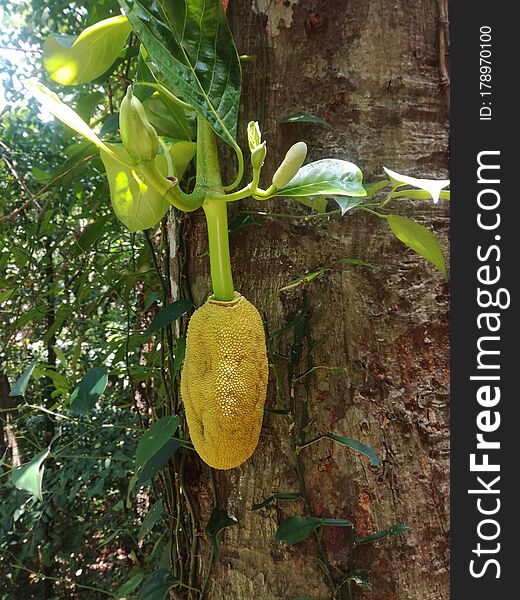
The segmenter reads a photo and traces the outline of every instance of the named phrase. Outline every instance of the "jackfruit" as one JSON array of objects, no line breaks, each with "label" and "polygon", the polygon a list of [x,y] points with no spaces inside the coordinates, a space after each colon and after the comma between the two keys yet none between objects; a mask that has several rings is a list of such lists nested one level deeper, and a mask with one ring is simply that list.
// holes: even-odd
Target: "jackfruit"
[{"label": "jackfruit", "polygon": [[216,301],[211,298],[193,314],[188,326],[185,360],[181,378],[181,393],[191,439],[198,454],[210,466],[217,469],[231,469],[245,462],[253,453],[258,443],[262,423],[268,376],[268,367],[265,338],[262,320],[258,311],[247,299],[235,292],[235,300],[227,302]]}]

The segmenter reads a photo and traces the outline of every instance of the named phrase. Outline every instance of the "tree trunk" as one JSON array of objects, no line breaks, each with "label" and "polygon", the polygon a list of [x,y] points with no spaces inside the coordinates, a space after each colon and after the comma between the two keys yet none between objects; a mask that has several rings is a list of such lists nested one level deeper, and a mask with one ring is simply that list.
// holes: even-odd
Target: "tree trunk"
[{"label": "tree trunk", "polygon": [[[317,369],[312,375],[308,401],[310,421],[306,440],[330,432],[357,439],[373,448],[382,461],[381,467],[371,467],[366,457],[329,440],[318,441],[301,452],[302,470],[312,515],[353,520],[360,536],[400,523],[411,525],[411,532],[359,548],[354,568],[371,570],[372,591],[360,596],[380,600],[438,600],[449,597],[449,416],[448,285],[436,270],[394,238],[383,220],[355,211],[326,220],[253,217],[261,226],[247,226],[231,236],[231,248],[235,287],[265,313],[271,333],[298,316],[304,300],[299,287],[283,292],[268,306],[270,296],[293,279],[346,257],[375,262],[376,268],[334,267],[305,288],[311,339],[326,338],[315,351],[312,364],[346,368],[345,374]],[[242,136],[248,120],[258,120],[268,142],[268,161],[263,171],[271,175],[290,145],[302,138],[309,145],[309,160],[333,157],[352,161],[361,167],[366,183],[383,177],[383,164],[402,173],[433,178],[447,176],[448,140],[448,106],[445,57],[440,55],[445,28],[440,5],[432,0],[389,2],[382,0],[232,0],[228,12],[240,54],[255,55],[255,61],[243,63]],[[317,560],[318,550],[315,537],[292,546],[273,540],[278,526],[286,518],[306,512],[302,501],[280,501],[253,513],[250,506],[277,492],[299,491],[298,477],[291,452],[291,422],[285,415],[266,413],[259,446],[252,458],[239,468],[216,474],[219,501],[241,524],[226,530],[220,559],[213,567],[207,597],[220,600],[348,597],[346,585],[334,595]],[[189,283],[194,299],[201,303],[210,285],[205,224],[201,212],[189,216],[188,259]],[[429,201],[402,201],[393,207],[432,228],[446,250],[448,227],[448,205]],[[324,542],[336,580],[335,567],[348,568],[349,529],[332,526],[325,531]],[[194,470],[202,524],[207,521],[212,508],[208,469]],[[251,200],[229,210],[267,210],[278,213],[305,214],[294,201],[284,199],[262,204]],[[329,121],[330,127],[308,124],[280,124],[280,118],[296,113],[310,113]],[[286,356],[291,352],[292,330],[277,337],[277,349]],[[267,407],[278,407],[274,382],[270,377]],[[210,547],[201,537],[202,566],[206,567]],[[276,363],[287,369],[287,361],[277,356]],[[305,373],[305,357],[296,374]],[[232,160],[227,175],[231,181]]]}]

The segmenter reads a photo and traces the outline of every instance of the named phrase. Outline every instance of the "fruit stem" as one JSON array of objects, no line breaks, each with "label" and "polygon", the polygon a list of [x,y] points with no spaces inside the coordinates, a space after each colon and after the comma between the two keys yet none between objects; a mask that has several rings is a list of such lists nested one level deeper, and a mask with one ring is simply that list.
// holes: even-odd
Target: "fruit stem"
[{"label": "fruit stem", "polygon": [[229,245],[227,206],[219,197],[225,195],[221,180],[216,137],[209,124],[202,117],[197,118],[197,176],[196,187],[205,191],[206,198],[203,204],[203,209],[206,217],[208,233],[211,277],[213,288],[214,299],[220,301],[231,301],[234,297],[234,288],[231,269]]}]

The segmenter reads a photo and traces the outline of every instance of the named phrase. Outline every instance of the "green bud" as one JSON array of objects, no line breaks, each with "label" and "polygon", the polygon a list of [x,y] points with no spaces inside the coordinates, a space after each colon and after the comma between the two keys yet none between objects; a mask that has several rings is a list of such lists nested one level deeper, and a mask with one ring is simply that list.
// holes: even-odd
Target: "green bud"
[{"label": "green bud", "polygon": [[266,155],[267,151],[265,141],[251,151],[251,165],[254,170],[259,170],[263,165]]},{"label": "green bud", "polygon": [[157,154],[159,147],[159,139],[156,131],[149,121],[143,106],[139,99],[133,95],[131,86],[128,86],[126,95],[121,104],[119,121],[121,138],[124,146],[133,161],[137,164],[143,161],[153,160]]},{"label": "green bud", "polygon": [[271,182],[279,189],[291,181],[305,161],[307,150],[307,145],[303,142],[298,142],[289,149],[284,159],[275,173]]},{"label": "green bud", "polygon": [[257,146],[261,145],[261,133],[258,122],[252,121],[248,123],[247,129],[248,141],[251,152],[253,152]]}]

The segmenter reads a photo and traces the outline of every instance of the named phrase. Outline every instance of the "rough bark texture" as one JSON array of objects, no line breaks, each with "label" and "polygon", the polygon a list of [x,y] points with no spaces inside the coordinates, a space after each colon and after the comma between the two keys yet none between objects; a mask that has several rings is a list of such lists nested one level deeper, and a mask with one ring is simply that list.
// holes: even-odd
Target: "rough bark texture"
[{"label": "rough bark texture", "polygon": [[[346,375],[316,371],[311,388],[309,439],[328,431],[359,439],[374,448],[383,461],[380,468],[370,467],[366,458],[329,440],[316,443],[303,452],[304,473],[314,515],[354,519],[360,535],[399,523],[409,523],[412,532],[361,548],[356,566],[370,569],[373,589],[362,597],[380,600],[437,600],[448,598],[449,414],[448,285],[431,265],[407,249],[390,234],[384,221],[355,212],[325,222],[255,218],[262,225],[247,227],[232,236],[232,257],[236,288],[260,308],[272,293],[294,278],[340,258],[360,258],[377,263],[376,269],[334,269],[307,288],[313,339],[329,335],[316,352],[314,364],[346,367]],[[382,164],[406,174],[445,178],[447,174],[448,108],[439,67],[439,7],[434,0],[335,0],[233,0],[228,11],[240,54],[256,55],[256,62],[244,64],[242,123],[258,118],[269,144],[266,172],[271,174],[289,146],[301,138],[309,144],[311,161],[329,156],[353,161],[361,167],[366,182],[382,177]],[[251,460],[238,469],[216,475],[220,501],[241,523],[226,531],[220,560],[214,567],[207,597],[214,599],[291,599],[301,595],[320,600],[333,597],[316,560],[315,539],[292,546],[273,541],[278,524],[285,518],[302,513],[302,502],[280,502],[254,513],[250,506],[277,491],[296,491],[297,480],[289,449],[289,422],[285,416],[266,414],[259,447]],[[210,285],[203,217],[190,215],[189,278],[194,298],[201,302]],[[448,229],[447,203],[405,202],[397,208],[433,229],[446,249]],[[266,311],[271,331],[291,320],[300,308],[301,294],[296,290],[283,293]],[[330,527],[324,537],[332,563],[346,566],[349,532]],[[206,521],[212,507],[206,468],[195,474],[202,521]],[[293,113],[314,113],[330,122],[330,129],[308,124],[280,124],[279,119]],[[269,205],[271,211],[303,214],[294,201],[280,200]],[[264,210],[267,206],[249,201],[234,209]],[[268,406],[275,406],[274,384],[270,381]],[[208,551],[203,541],[201,551],[205,563]]]}]

